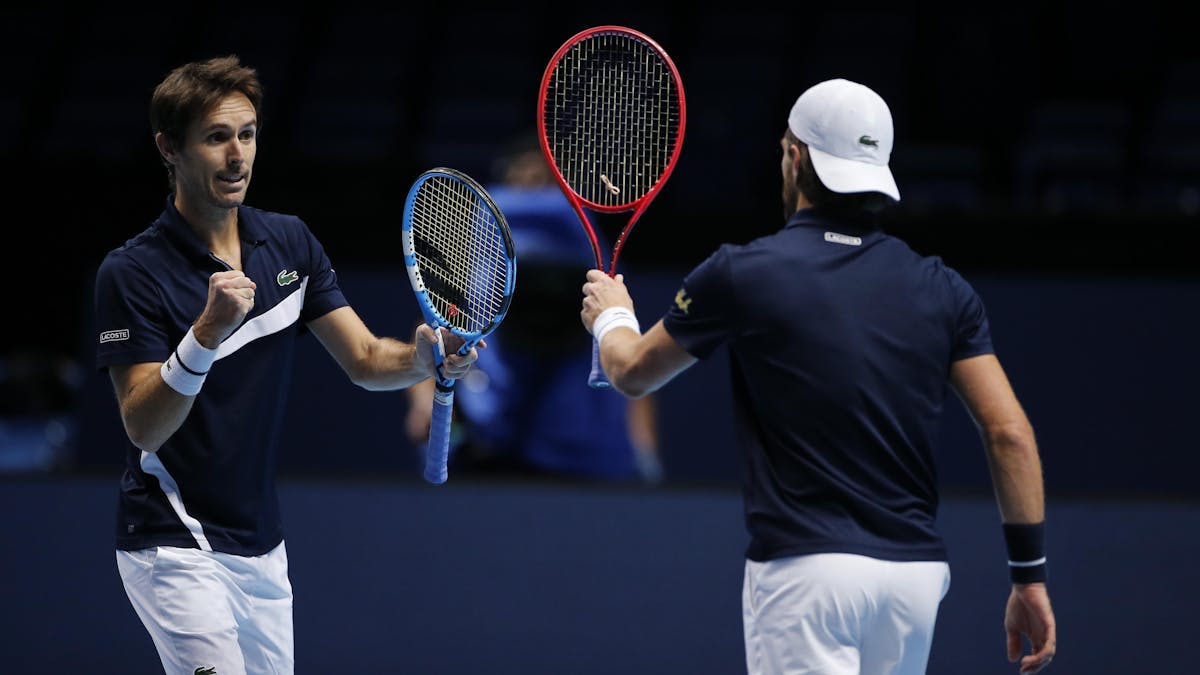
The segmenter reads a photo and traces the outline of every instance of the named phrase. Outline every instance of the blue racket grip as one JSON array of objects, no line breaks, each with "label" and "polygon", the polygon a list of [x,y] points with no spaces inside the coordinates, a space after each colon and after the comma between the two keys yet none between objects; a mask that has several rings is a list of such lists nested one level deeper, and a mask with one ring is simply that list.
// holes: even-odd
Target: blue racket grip
[{"label": "blue racket grip", "polygon": [[608,389],[612,386],[602,368],[600,359],[599,342],[593,339],[592,360],[592,368],[588,382],[589,386],[594,389]]},{"label": "blue racket grip", "polygon": [[428,483],[441,484],[447,480],[449,447],[454,394],[453,386],[447,386],[439,382],[436,387],[433,400],[430,431],[425,461],[424,478]]}]

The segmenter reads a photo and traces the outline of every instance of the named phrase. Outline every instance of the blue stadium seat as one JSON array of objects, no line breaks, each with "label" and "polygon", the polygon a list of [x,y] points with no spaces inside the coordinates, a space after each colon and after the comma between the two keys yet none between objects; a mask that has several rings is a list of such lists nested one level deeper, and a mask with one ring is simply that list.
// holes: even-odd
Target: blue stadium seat
[{"label": "blue stadium seat", "polygon": [[1137,160],[1136,202],[1139,212],[1147,215],[1186,216],[1200,215],[1200,88],[1194,92],[1195,98],[1166,99],[1152,112]]},{"label": "blue stadium seat", "polygon": [[966,145],[909,143],[895,150],[890,164],[901,193],[901,207],[906,213],[919,216],[942,215],[975,216],[981,213],[989,196],[985,185],[986,159],[984,151],[976,146]]},{"label": "blue stadium seat", "polygon": [[1017,148],[1016,163],[1017,208],[1022,212],[1046,215],[1119,215],[1129,206],[1126,194],[1127,156],[1130,127],[1129,114],[1124,104],[1112,101],[1049,101],[1035,106],[1030,114]]}]

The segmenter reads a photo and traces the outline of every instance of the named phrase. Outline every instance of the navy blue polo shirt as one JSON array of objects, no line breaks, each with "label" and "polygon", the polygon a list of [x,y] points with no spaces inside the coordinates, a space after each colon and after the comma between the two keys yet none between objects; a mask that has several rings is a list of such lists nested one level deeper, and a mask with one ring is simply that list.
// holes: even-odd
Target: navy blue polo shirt
[{"label": "navy blue polo shirt", "polygon": [[[160,545],[195,548],[249,556],[266,553],[282,542],[283,532],[276,490],[278,443],[290,379],[294,344],[307,322],[347,304],[322,246],[301,219],[242,206],[237,210],[244,273],[256,283],[255,305],[241,326],[220,345],[216,359],[184,423],[156,453],[144,453],[127,441],[125,470],[120,486],[116,543],[118,549],[133,550]],[[170,195],[165,210],[149,228],[106,255],[97,272],[95,303],[98,332],[97,367],[165,361],[204,309],[210,275],[230,268],[210,252],[175,209]]]},{"label": "navy blue polo shirt", "polygon": [[935,524],[938,503],[934,451],[952,362],[993,351],[984,305],[970,285],[938,257],[923,257],[868,222],[854,222],[807,208],[794,215],[783,230],[742,246],[724,245],[689,274],[664,320],[664,328],[691,355],[703,359],[724,343],[729,349],[736,432],[741,457],[746,524],[750,537],[747,558],[760,561],[801,554],[839,552],[897,561],[946,560],[945,546]]}]

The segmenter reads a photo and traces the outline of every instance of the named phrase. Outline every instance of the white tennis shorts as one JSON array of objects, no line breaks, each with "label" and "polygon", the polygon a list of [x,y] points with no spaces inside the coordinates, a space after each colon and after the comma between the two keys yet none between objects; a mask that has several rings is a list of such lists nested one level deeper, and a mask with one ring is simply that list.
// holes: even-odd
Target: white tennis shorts
[{"label": "white tennis shorts", "polygon": [[293,596],[287,573],[287,554],[283,543],[265,555],[249,557],[186,548],[164,547],[116,552],[117,565],[130,602],[151,636],[167,674],[196,675],[290,674],[294,673]]},{"label": "white tennis shorts", "polygon": [[892,562],[857,555],[832,553],[797,556],[764,562],[746,561],[743,591],[744,634],[748,674],[759,675],[925,675],[938,607],[950,585],[949,565],[944,562]]}]

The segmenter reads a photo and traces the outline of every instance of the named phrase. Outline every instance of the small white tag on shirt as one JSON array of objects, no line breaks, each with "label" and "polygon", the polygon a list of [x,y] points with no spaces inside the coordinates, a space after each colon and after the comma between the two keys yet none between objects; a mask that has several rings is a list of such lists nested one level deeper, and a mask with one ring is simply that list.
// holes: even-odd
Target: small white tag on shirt
[{"label": "small white tag on shirt", "polygon": [[100,332],[99,341],[102,344],[107,342],[129,340],[129,329],[119,329],[117,330],[111,330]]},{"label": "small white tag on shirt", "polygon": [[862,238],[827,231],[824,234],[825,241],[835,243],[852,246],[860,246],[862,242]]}]

